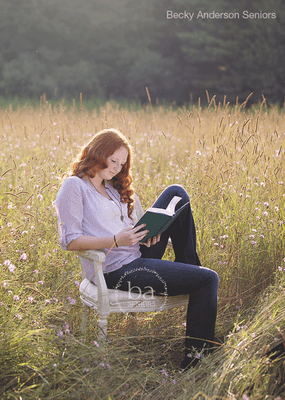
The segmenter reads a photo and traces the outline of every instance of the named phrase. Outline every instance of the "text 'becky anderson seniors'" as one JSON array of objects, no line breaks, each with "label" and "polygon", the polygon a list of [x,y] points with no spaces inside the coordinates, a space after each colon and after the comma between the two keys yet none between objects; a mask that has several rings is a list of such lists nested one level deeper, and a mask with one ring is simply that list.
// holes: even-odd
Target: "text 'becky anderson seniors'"
[{"label": "text 'becky anderson seniors'", "polygon": [[228,12],[222,13],[213,11],[209,13],[200,11],[196,12],[198,13],[193,13],[185,11],[181,12],[174,12],[171,10],[167,10],[166,15],[167,19],[174,19],[187,20],[191,21],[194,19],[241,19],[239,18],[248,19],[276,19],[276,13],[272,12],[268,13],[269,12],[250,12],[245,9],[242,13],[236,12]]}]

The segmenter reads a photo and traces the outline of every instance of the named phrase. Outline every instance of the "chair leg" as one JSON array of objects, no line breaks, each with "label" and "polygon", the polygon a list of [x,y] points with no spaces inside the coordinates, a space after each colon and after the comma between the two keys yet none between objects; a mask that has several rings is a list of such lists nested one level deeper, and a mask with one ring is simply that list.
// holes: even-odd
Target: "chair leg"
[{"label": "chair leg", "polygon": [[82,335],[86,336],[87,327],[88,315],[89,307],[85,304],[83,304],[82,311],[82,318],[81,329]]},{"label": "chair leg", "polygon": [[129,318],[129,323],[131,336],[137,336],[138,334],[138,328],[137,313],[133,312],[131,312],[128,314]]},{"label": "chair leg", "polygon": [[108,320],[107,322],[108,315],[99,315],[99,319],[98,323],[99,329],[98,339],[101,341],[106,341],[107,336],[107,332]]}]

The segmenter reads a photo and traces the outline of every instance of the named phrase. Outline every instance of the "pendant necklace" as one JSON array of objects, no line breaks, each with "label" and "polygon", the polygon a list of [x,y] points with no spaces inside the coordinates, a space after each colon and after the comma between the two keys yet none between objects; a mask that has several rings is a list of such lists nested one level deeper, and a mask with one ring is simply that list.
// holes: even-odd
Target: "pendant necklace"
[{"label": "pendant necklace", "polygon": [[113,195],[109,189],[110,188],[106,188],[107,191],[108,189],[108,193],[111,198],[111,199],[118,207],[121,213],[121,214],[120,218],[123,223],[124,219],[123,212],[122,208],[122,205],[120,201],[119,200],[119,205],[118,205],[116,200],[115,202],[115,199]]},{"label": "pendant necklace", "polygon": [[[118,206],[119,209],[121,214],[120,219],[123,223],[124,219],[123,212],[121,203],[120,201],[118,205],[114,198],[111,194],[109,189],[105,187],[105,189],[109,191],[108,195],[111,201],[113,201],[116,206]],[[96,187],[91,180],[89,176],[87,176],[90,183],[101,196],[102,196],[102,192],[101,194],[98,189]]]}]

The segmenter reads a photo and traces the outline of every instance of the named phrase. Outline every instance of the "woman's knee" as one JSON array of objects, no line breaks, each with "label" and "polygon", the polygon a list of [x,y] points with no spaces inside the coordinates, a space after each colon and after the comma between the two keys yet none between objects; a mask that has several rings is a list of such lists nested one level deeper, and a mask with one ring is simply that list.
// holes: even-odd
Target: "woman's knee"
[{"label": "woman's knee", "polygon": [[219,281],[219,277],[217,273],[213,270],[209,269],[205,267],[199,267],[206,270],[206,276],[207,282],[211,284],[214,288],[218,289]]},{"label": "woman's knee", "polygon": [[183,186],[179,184],[171,184],[173,185],[169,185],[164,191],[165,193],[170,194],[173,196],[178,196],[185,200],[189,201],[189,196],[187,192]]},{"label": "woman's knee", "polygon": [[213,285],[216,290],[218,290],[219,282],[219,278],[218,274],[214,271],[213,270],[209,270],[210,272],[210,278]]}]

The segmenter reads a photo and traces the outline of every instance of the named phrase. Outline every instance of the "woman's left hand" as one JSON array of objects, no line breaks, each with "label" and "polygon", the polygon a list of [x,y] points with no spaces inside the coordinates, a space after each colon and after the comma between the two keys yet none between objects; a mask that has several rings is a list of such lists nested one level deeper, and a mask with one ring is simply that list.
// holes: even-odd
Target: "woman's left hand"
[{"label": "woman's left hand", "polygon": [[152,245],[154,245],[160,241],[160,239],[161,235],[159,235],[152,238],[149,238],[146,243],[139,243],[146,246],[149,247]]}]

